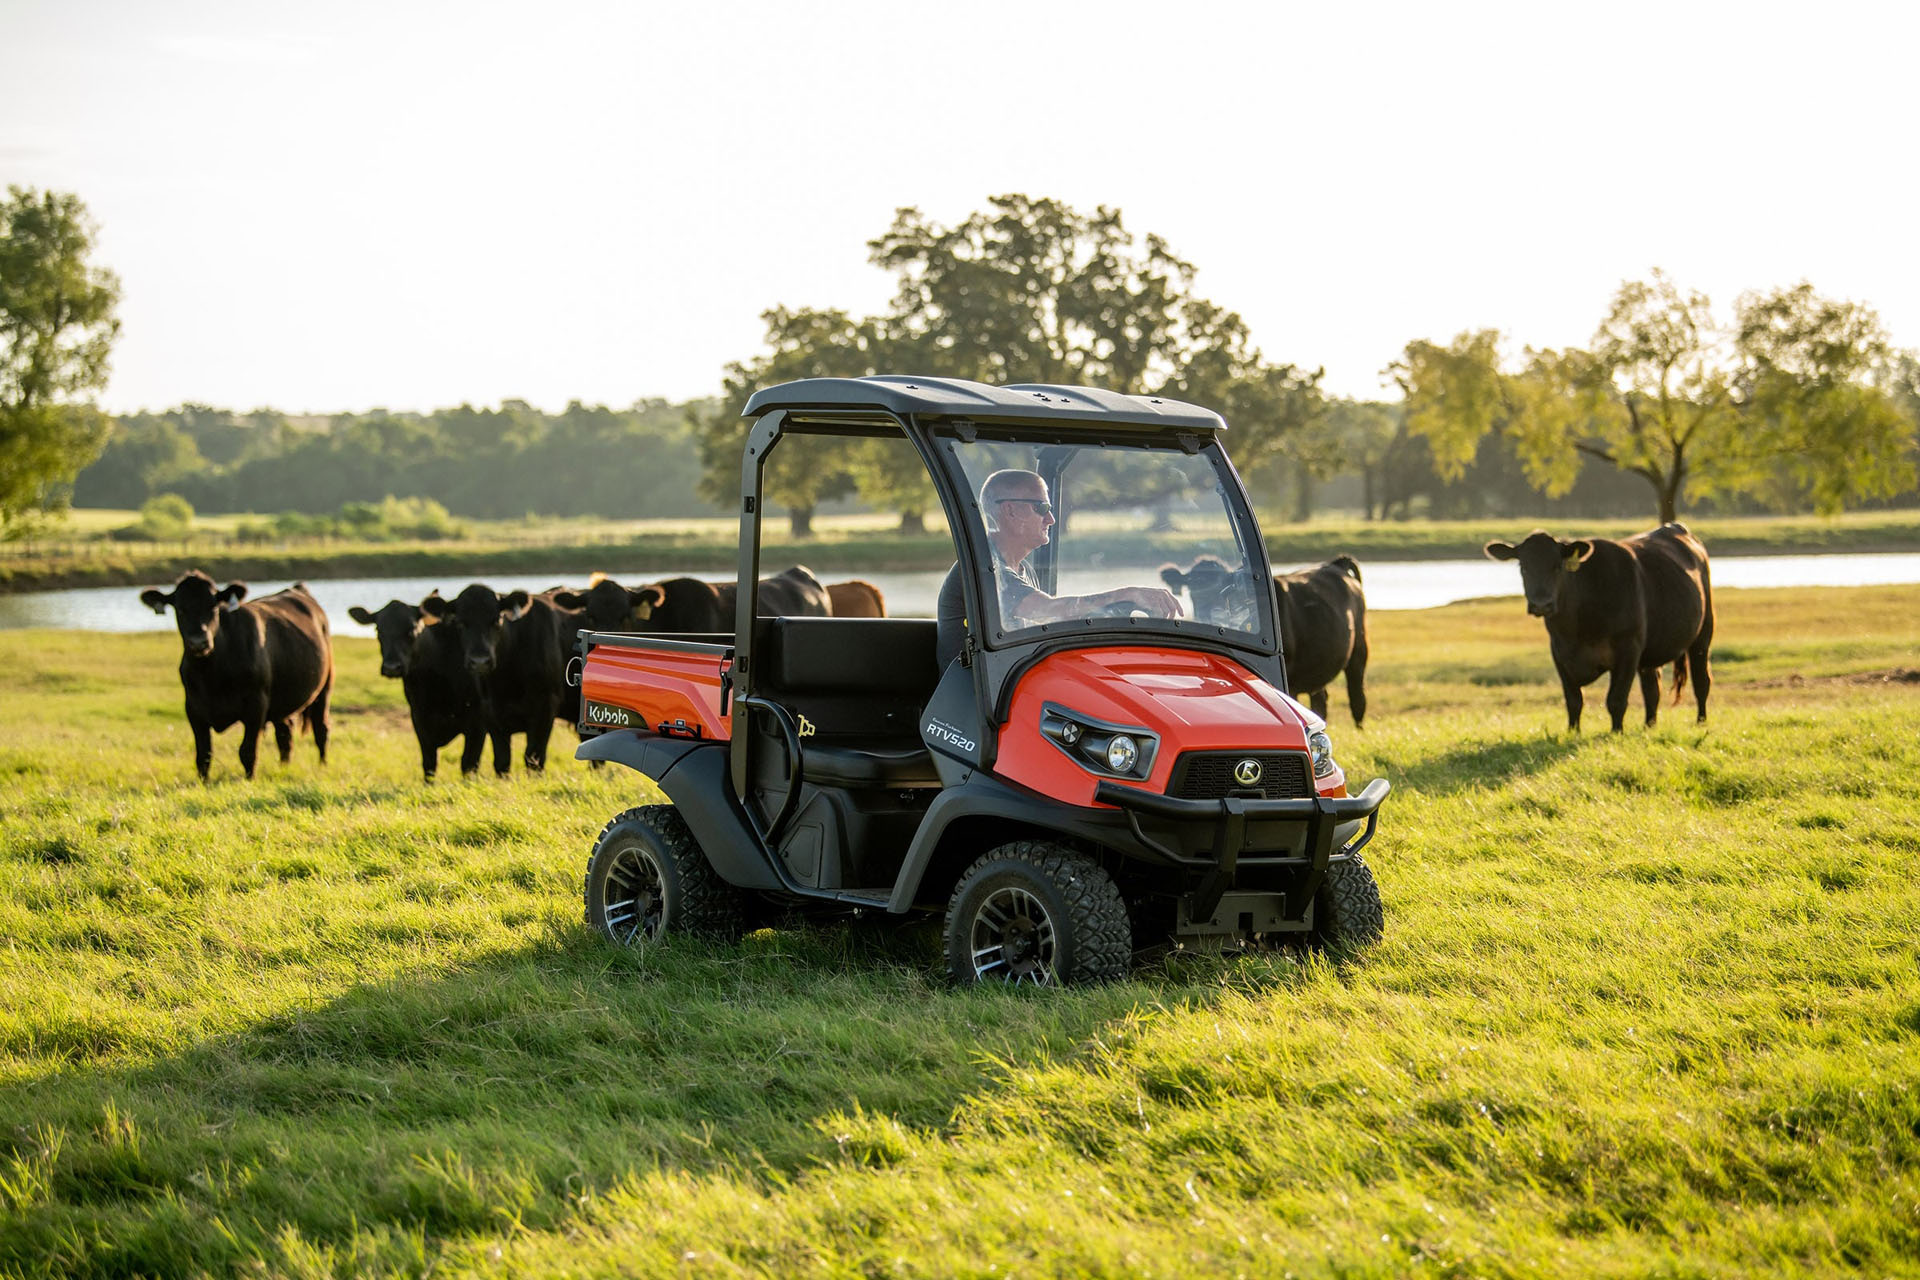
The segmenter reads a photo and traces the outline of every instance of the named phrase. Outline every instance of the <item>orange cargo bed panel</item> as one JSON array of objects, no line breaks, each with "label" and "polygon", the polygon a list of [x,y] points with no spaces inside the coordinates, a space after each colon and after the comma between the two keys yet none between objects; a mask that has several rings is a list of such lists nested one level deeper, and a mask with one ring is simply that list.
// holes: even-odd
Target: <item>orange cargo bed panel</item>
[{"label": "orange cargo bed panel", "polygon": [[604,643],[593,648],[587,657],[582,675],[582,725],[588,728],[630,728],[713,739],[729,739],[732,719],[721,711],[722,678],[731,669],[731,658],[712,654]]}]

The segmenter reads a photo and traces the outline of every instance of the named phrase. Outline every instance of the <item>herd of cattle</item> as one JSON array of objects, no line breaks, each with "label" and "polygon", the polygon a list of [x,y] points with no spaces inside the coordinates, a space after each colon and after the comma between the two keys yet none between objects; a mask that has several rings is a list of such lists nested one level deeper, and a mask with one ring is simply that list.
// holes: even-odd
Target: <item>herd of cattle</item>
[{"label": "herd of cattle", "polygon": [[[378,609],[351,607],[353,621],[376,629],[382,675],[401,680],[427,780],[436,776],[439,750],[462,737],[461,772],[477,772],[484,742],[491,740],[495,773],[511,771],[511,737],[524,736],[523,765],[543,769],[554,722],[578,723],[579,691],[566,678],[582,630],[729,634],[733,629],[736,587],[685,577],[631,588],[598,574],[587,588],[505,593],[474,583],[449,600],[434,592],[416,604],[393,600]],[[1662,667],[1673,664],[1676,703],[1691,676],[1700,722],[1706,719],[1713,617],[1707,553],[1683,525],[1671,523],[1628,539],[1559,540],[1539,530],[1517,545],[1489,542],[1486,555],[1519,563],[1529,613],[1544,618],[1572,729],[1579,729],[1583,686],[1610,674],[1606,703],[1615,732],[1621,730],[1634,678],[1641,682],[1648,725],[1656,720]],[[244,582],[219,586],[198,569],[181,577],[170,592],[149,588],[139,598],[158,614],[172,607],[184,649],[180,670],[198,773],[204,781],[211,765],[211,734],[241,724],[240,760],[248,778],[254,775],[259,735],[271,723],[282,762],[289,758],[296,722],[309,730],[323,764],[326,758],[333,665],[328,618],[302,584],[250,601]],[[1275,577],[1289,690],[1326,716],[1328,686],[1343,675],[1355,725],[1365,717],[1366,608],[1359,564],[1344,554],[1319,567]],[[758,584],[759,615],[886,617],[880,590],[861,580],[824,585],[798,565]],[[1188,590],[1198,617],[1227,604],[1215,595],[1232,576],[1221,562],[1204,558],[1188,569],[1162,571],[1170,588]]]}]

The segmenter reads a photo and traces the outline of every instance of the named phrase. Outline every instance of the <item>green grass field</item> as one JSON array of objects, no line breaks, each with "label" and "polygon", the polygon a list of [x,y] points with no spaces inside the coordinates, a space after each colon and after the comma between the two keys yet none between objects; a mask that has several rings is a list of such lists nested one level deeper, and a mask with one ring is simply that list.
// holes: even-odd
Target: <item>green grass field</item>
[{"label": "green grass field", "polygon": [[739,945],[613,950],[579,925],[584,851],[604,819],[643,796],[636,776],[557,760],[544,777],[421,784],[396,684],[378,680],[372,641],[339,640],[334,761],[322,771],[305,739],[246,784],[231,731],[217,739],[213,784],[195,782],[170,635],[0,634],[0,1275],[40,1275],[1667,1276],[1920,1274],[1920,587],[1722,592],[1711,725],[1669,709],[1656,730],[1569,737],[1540,627],[1511,599],[1375,617],[1369,727],[1355,732],[1336,692],[1333,737],[1350,777],[1395,783],[1370,855],[1387,904],[1387,938],[1361,957],[1172,957],[1113,987],[1047,993],[949,990],[923,931],[864,926],[760,932]]}]

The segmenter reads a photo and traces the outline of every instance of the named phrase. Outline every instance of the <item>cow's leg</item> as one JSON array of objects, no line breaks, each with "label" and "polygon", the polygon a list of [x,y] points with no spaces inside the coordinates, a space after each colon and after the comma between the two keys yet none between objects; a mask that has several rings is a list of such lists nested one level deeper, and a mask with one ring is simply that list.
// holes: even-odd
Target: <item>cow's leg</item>
[{"label": "cow's leg", "polygon": [[242,717],[243,734],[239,749],[239,757],[247,779],[252,780],[255,776],[258,745],[266,720],[264,699],[260,699],[257,705],[248,707]]},{"label": "cow's leg", "polygon": [[473,775],[479,768],[485,742],[485,734],[482,728],[476,725],[468,728],[462,737],[463,745],[460,767],[463,777]]},{"label": "cow's leg", "polygon": [[304,714],[305,720],[316,746],[320,762],[323,766],[327,760],[327,750],[330,737],[330,700],[332,677],[330,672],[326,681]]},{"label": "cow's leg", "polygon": [[196,771],[204,783],[209,777],[212,750],[212,736],[209,722],[196,714],[190,702],[187,708],[187,717],[194,741]]},{"label": "cow's leg", "polygon": [[530,726],[526,738],[524,761],[526,768],[531,771],[539,771],[543,770],[554,721],[549,717],[543,717]]},{"label": "cow's leg", "polygon": [[1614,732],[1622,732],[1624,725],[1624,719],[1637,669],[1637,654],[1616,658],[1611,671],[1606,703]]},{"label": "cow's leg", "polygon": [[1562,686],[1564,700],[1567,713],[1569,730],[1577,733],[1580,727],[1580,722],[1583,706],[1583,693],[1581,685],[1571,672],[1565,667],[1560,667],[1558,672]]},{"label": "cow's leg", "polygon": [[1661,691],[1661,667],[1642,669],[1639,674],[1645,708],[1645,725],[1651,727],[1656,723]]},{"label": "cow's leg", "polygon": [[1704,724],[1707,718],[1707,704],[1711,681],[1709,662],[1709,644],[1707,638],[1702,638],[1689,650],[1686,656],[1689,677],[1693,685],[1697,706],[1697,723]]},{"label": "cow's leg", "polygon": [[1327,691],[1324,687],[1310,694],[1310,705],[1315,714],[1319,716],[1323,721],[1326,719],[1329,705]]},{"label": "cow's leg", "polygon": [[1367,707],[1364,679],[1368,653],[1363,635],[1354,646],[1344,673],[1351,714],[1356,728],[1362,725]]},{"label": "cow's leg", "polygon": [[496,775],[503,778],[509,774],[511,765],[511,735],[506,729],[490,729],[488,731],[492,746],[493,765]]},{"label": "cow's leg", "polygon": [[293,735],[292,718],[288,717],[280,720],[272,721],[272,727],[281,764],[289,763],[291,754]]}]

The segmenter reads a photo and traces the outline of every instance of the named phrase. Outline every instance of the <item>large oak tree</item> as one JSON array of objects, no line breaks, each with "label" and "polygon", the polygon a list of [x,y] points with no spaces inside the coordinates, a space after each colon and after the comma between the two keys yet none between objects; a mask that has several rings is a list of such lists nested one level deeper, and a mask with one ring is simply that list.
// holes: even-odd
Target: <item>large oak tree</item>
[{"label": "large oak tree", "polygon": [[[1011,193],[947,227],[915,208],[898,209],[890,228],[868,244],[870,262],[895,276],[895,292],[887,313],[859,320],[843,312],[779,308],[766,313],[768,353],[729,367],[723,414],[703,423],[704,491],[719,500],[735,494],[743,427],[732,419],[752,390],[791,378],[896,372],[1003,384],[1031,382],[1099,386],[1132,394],[1166,394],[1219,408],[1234,427],[1228,446],[1242,466],[1305,441],[1321,407],[1320,374],[1265,362],[1240,317],[1195,293],[1195,270],[1158,236],[1135,237],[1116,208],[1083,212],[1053,200]],[[797,534],[811,513],[802,490],[818,499],[850,480],[867,501],[901,511],[903,528],[917,529],[933,497],[917,459],[904,452],[835,442],[782,469]]]}]

